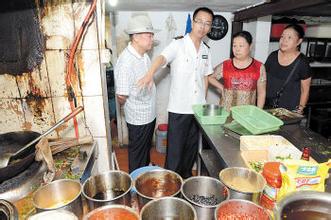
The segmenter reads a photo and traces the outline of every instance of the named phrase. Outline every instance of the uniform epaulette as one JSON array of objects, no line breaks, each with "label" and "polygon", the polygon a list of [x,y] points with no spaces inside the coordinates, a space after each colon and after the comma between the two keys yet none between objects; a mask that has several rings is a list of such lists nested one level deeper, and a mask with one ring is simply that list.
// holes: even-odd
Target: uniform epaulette
[{"label": "uniform epaulette", "polygon": [[203,40],[203,42],[208,48],[209,49],[210,49],[209,45],[205,42]]},{"label": "uniform epaulette", "polygon": [[178,40],[184,38],[184,36],[178,36],[173,38],[176,40]]}]

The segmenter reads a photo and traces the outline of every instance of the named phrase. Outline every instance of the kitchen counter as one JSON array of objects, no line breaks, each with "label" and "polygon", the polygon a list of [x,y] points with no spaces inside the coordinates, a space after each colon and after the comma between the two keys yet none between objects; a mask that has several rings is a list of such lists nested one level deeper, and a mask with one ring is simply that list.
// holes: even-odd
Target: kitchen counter
[{"label": "kitchen counter", "polygon": [[[247,167],[241,155],[240,148],[240,142],[237,138],[230,136],[224,132],[223,126],[219,125],[203,125],[198,122],[200,129],[199,155],[197,160],[198,170],[198,174],[204,174],[203,171],[206,170],[208,175],[218,178],[218,174],[221,169],[228,167]],[[274,134],[283,136],[300,150],[304,147],[312,147],[312,157],[318,162],[326,162],[330,156],[325,154],[325,150],[328,146],[330,148],[331,144],[327,139],[318,134],[296,124],[282,126],[279,131],[272,133]],[[331,191],[331,178],[328,178],[328,191]],[[207,145],[211,148],[206,149],[203,145]]]}]

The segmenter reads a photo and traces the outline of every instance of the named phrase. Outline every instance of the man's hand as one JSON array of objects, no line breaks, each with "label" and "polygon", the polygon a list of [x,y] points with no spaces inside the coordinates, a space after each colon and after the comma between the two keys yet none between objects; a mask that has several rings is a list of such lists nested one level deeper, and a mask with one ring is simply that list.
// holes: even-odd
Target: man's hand
[{"label": "man's hand", "polygon": [[152,74],[147,73],[145,76],[138,80],[137,84],[138,88],[143,89],[147,87],[149,89],[151,89],[153,85],[153,78]]},{"label": "man's hand", "polygon": [[128,96],[122,95],[117,95],[117,100],[120,105],[124,105]]}]

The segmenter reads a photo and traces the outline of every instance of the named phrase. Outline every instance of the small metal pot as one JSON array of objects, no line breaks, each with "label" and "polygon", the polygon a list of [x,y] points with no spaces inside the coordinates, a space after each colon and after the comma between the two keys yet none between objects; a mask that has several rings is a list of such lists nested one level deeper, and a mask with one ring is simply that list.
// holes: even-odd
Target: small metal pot
[{"label": "small metal pot", "polygon": [[230,199],[242,199],[252,201],[258,204],[263,190],[266,185],[266,181],[262,175],[250,169],[241,167],[230,167],[225,169],[221,170],[219,176],[221,181],[230,191]]},{"label": "small metal pot", "polygon": [[190,220],[198,220],[196,212],[192,205],[186,201],[182,199],[174,197],[165,197],[155,200],[153,200],[147,203],[143,208],[140,213],[140,219],[143,220],[169,219]]},{"label": "small metal pot", "polygon": [[156,170],[148,171],[139,175],[134,182],[134,185],[136,189],[138,201],[139,208],[141,209],[145,204],[151,200],[164,197],[176,196],[180,196],[180,191],[183,181],[179,174],[169,170],[163,170],[159,169],[161,170]]},{"label": "small metal pot", "polygon": [[18,220],[18,213],[16,208],[13,204],[6,200],[0,199],[0,219],[13,220]]},{"label": "small metal pot", "polygon": [[110,171],[98,175],[92,176],[84,182],[83,187],[83,194],[87,201],[88,207],[90,211],[98,207],[113,204],[120,204],[130,206],[131,204],[131,197],[130,192],[133,186],[131,177],[127,173],[120,171]]},{"label": "small metal pot", "polygon": [[282,199],[279,203],[277,203],[274,210],[275,220],[281,220],[285,215],[287,220],[294,220],[301,219],[299,220],[322,219],[331,219],[331,195],[330,193],[311,191],[298,191],[300,192],[295,192]]},{"label": "small metal pot", "polygon": [[131,208],[127,206],[121,205],[108,205],[95,209],[84,216],[83,220],[107,220],[105,219],[111,220],[116,219],[135,220],[139,220],[139,215]]},{"label": "small metal pot", "polygon": [[52,182],[38,189],[35,193],[33,197],[33,204],[36,208],[37,212],[47,211],[54,210],[67,210],[74,213],[80,219],[83,215],[83,209],[81,197],[81,190],[82,188],[80,183],[74,180],[66,179],[61,179]]},{"label": "small metal pot", "polygon": [[221,115],[222,111],[222,107],[218,105],[214,104],[206,104],[202,106],[203,110],[203,116],[214,116]]},{"label": "small metal pot", "polygon": [[182,196],[189,202],[193,205],[193,206],[197,212],[198,219],[209,220],[214,219],[214,213],[216,208],[218,204],[225,200],[229,199],[229,190],[218,180],[214,178],[205,176],[198,176],[194,177],[191,177],[185,180],[182,186],[181,191]]},{"label": "small metal pot", "polygon": [[231,200],[224,201],[219,204],[215,211],[215,219],[251,219],[266,220],[270,220],[272,219],[270,215],[267,210],[260,206],[250,201],[239,199],[229,199]]}]

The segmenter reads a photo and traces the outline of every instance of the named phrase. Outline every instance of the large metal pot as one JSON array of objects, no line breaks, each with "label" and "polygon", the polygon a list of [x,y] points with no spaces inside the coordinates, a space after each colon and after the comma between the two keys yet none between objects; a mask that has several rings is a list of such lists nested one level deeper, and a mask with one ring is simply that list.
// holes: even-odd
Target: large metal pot
[{"label": "large metal pot", "polygon": [[33,204],[36,208],[37,212],[47,211],[54,210],[67,210],[74,213],[78,218],[82,218],[83,214],[83,209],[81,197],[81,190],[82,188],[80,183],[76,181],[68,179],[62,179],[51,182],[51,183],[40,188],[36,191],[33,197]]},{"label": "large metal pot", "polygon": [[154,220],[159,219],[170,220],[198,220],[196,212],[192,205],[186,201],[182,199],[174,197],[166,197],[154,200],[153,200],[147,203],[143,208],[140,213],[140,219],[143,220]]},{"label": "large metal pot", "polygon": [[327,193],[312,191],[301,191],[290,194],[275,205],[274,213],[276,220],[284,219],[285,215],[287,220],[318,220],[331,219],[331,194]]},{"label": "large metal pot", "polygon": [[230,189],[230,199],[243,199],[255,202],[257,204],[259,204],[260,197],[263,190],[266,184],[266,181],[262,175],[250,169],[241,167],[231,167],[221,170],[219,176],[221,181],[226,187]]},{"label": "large metal pot", "polygon": [[90,211],[98,207],[113,204],[120,204],[130,206],[131,204],[131,197],[130,192],[133,186],[131,177],[127,173],[120,171],[110,171],[98,175],[92,176],[88,179],[87,179],[83,185],[83,194],[87,201],[88,207]]},{"label": "large metal pot", "polygon": [[18,213],[16,208],[13,204],[8,201],[1,199],[0,200],[0,219],[11,220],[18,220]]},{"label": "large metal pot", "polygon": [[182,186],[181,191],[182,196],[189,202],[191,203],[197,212],[198,219],[209,220],[214,219],[214,213],[216,208],[218,204],[225,200],[229,199],[229,190],[218,180],[214,178],[205,176],[195,176],[197,177],[192,177],[185,180]]},{"label": "large metal pot", "polygon": [[117,219],[124,220],[137,220],[139,219],[139,215],[131,208],[127,206],[121,205],[108,205],[95,209],[84,216],[83,220],[119,220]]},{"label": "large metal pot", "polygon": [[46,211],[35,214],[29,217],[28,216],[28,220],[52,220],[56,219],[70,220],[78,220],[78,217],[74,214],[73,213],[66,210],[54,210],[50,211]]},{"label": "large metal pot", "polygon": [[134,185],[136,189],[138,200],[138,204],[140,209],[148,202],[154,199],[165,197],[175,196],[179,196],[181,187],[183,181],[179,174],[169,170],[163,170],[154,170],[148,171],[139,175],[134,182]]},{"label": "large metal pot", "polygon": [[260,206],[252,202],[247,200],[237,199],[232,199],[221,202],[215,211],[215,219],[219,220],[228,219],[249,219],[266,220],[270,220],[272,219],[267,210]]}]

